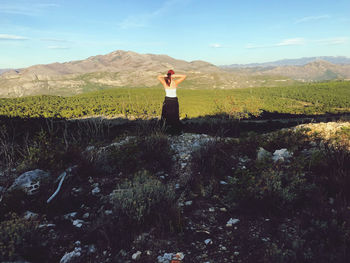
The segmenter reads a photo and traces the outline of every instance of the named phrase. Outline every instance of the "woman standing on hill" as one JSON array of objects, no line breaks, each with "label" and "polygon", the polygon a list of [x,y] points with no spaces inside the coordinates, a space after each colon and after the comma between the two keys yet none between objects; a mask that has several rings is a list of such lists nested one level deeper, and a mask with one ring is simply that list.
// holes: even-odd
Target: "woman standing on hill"
[{"label": "woman standing on hill", "polygon": [[169,70],[166,76],[159,75],[157,78],[163,84],[166,94],[163,104],[162,110],[162,114],[161,118],[162,122],[169,126],[175,132],[180,130],[179,109],[178,99],[176,95],[176,91],[178,84],[182,82],[186,77],[186,75],[175,74],[174,70]]}]

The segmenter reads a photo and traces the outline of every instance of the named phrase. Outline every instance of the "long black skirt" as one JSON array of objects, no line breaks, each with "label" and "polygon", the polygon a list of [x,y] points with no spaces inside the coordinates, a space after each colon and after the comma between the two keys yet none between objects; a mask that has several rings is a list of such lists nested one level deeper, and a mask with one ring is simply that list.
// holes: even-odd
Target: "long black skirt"
[{"label": "long black skirt", "polygon": [[176,96],[175,98],[171,97],[165,97],[162,108],[162,112],[161,119],[162,123],[166,126],[169,131],[173,131],[177,132],[181,130],[181,123],[179,119],[179,106],[178,99]]}]

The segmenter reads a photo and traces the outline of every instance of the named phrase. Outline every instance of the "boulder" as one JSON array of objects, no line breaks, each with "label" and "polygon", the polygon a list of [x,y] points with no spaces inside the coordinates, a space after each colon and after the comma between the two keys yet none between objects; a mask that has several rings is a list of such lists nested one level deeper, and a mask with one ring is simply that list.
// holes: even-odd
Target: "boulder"
[{"label": "boulder", "polygon": [[284,161],[290,158],[292,155],[287,149],[283,148],[284,149],[277,150],[274,152],[272,158],[274,162],[281,161],[283,162]]},{"label": "boulder", "polygon": [[260,160],[268,159],[272,157],[272,153],[271,153],[263,148],[261,147],[260,147],[257,153],[257,160],[262,161]]},{"label": "boulder", "polygon": [[44,171],[39,169],[34,170],[30,171],[24,173],[17,178],[14,182],[9,189],[9,191],[16,190],[23,190],[26,194],[30,195],[34,195],[38,193],[41,185],[44,180],[49,178],[50,177],[50,173]]}]

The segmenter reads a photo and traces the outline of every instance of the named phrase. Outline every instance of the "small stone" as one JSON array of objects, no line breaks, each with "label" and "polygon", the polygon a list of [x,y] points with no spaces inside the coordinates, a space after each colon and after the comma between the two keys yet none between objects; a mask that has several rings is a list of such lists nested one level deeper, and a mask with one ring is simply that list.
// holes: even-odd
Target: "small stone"
[{"label": "small stone", "polygon": [[111,210],[106,210],[104,211],[105,215],[112,215],[113,213],[113,211]]},{"label": "small stone", "polygon": [[220,184],[223,185],[227,185],[228,183],[224,181],[220,181]]},{"label": "small stone", "polygon": [[152,255],[152,251],[148,250],[146,252],[147,257],[148,256]]},{"label": "small stone", "polygon": [[98,195],[96,194],[100,193],[101,190],[100,189],[97,185],[91,192],[92,192],[92,195]]},{"label": "small stone", "polygon": [[138,251],[132,255],[132,259],[135,260],[139,260],[141,256],[142,252],[140,251]]},{"label": "small stone", "polygon": [[74,212],[66,214],[62,217],[65,217],[63,218],[67,220],[75,218],[77,214],[77,212]]},{"label": "small stone", "polygon": [[84,220],[85,219],[89,218],[89,213],[88,212],[84,214],[83,215]]},{"label": "small stone", "polygon": [[72,261],[75,261],[75,259],[73,259],[81,256],[81,249],[82,248],[78,247],[74,249],[74,251],[68,253],[64,253],[66,254],[61,258],[60,263],[68,263]]},{"label": "small stone", "polygon": [[178,260],[183,260],[185,256],[184,255],[182,252],[177,252],[179,253],[176,253],[173,259]]},{"label": "small stone", "polygon": [[164,253],[164,255],[163,256],[159,256],[157,257],[158,263],[168,263],[172,260],[173,256],[173,253]]},{"label": "small stone", "polygon": [[210,207],[209,210],[209,212],[215,212],[215,208],[214,207]]},{"label": "small stone", "polygon": [[213,239],[206,239],[204,242],[206,245],[214,243],[212,241],[212,240]]},{"label": "small stone", "polygon": [[227,212],[227,209],[224,207],[219,209],[221,210],[219,211],[223,212]]},{"label": "small stone", "polygon": [[224,246],[220,245],[220,250],[225,251],[228,249]]},{"label": "small stone", "polygon": [[24,215],[24,217],[26,220],[33,219],[37,219],[39,215],[36,213],[34,213],[30,211],[26,211]]},{"label": "small stone", "polygon": [[234,254],[236,256],[238,256],[240,253],[237,251],[235,251]]},{"label": "small stone", "polygon": [[232,226],[240,221],[239,219],[234,219],[230,218],[228,222],[226,223],[226,227],[232,227]]},{"label": "small stone", "polygon": [[192,205],[193,201],[187,201],[186,200],[185,205],[188,206]]},{"label": "small stone", "polygon": [[180,188],[180,184],[175,184],[175,189],[179,189]]},{"label": "small stone", "polygon": [[79,228],[81,228],[84,222],[83,220],[77,219],[73,221],[73,225]]},{"label": "small stone", "polygon": [[91,244],[93,245],[90,245],[88,250],[90,254],[91,253],[95,253],[97,250],[95,246],[96,245]]},{"label": "small stone", "polygon": [[334,204],[335,199],[331,197],[329,199],[329,204],[332,205]]},{"label": "small stone", "polygon": [[81,245],[81,241],[77,240],[79,241],[77,241],[74,243],[76,246],[80,246]]}]

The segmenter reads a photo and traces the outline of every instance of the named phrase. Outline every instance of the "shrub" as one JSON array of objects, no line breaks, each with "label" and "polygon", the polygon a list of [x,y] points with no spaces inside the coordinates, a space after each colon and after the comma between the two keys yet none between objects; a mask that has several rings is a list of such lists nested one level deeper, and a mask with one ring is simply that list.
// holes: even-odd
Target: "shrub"
[{"label": "shrub", "polygon": [[172,165],[172,152],[167,138],[165,135],[155,134],[150,136],[133,138],[119,147],[115,147],[111,149],[106,158],[108,163],[117,170],[125,174],[131,175],[140,170],[146,170],[152,173],[156,173],[160,171],[168,172]]},{"label": "shrub", "polygon": [[24,255],[27,251],[33,244],[32,243],[36,236],[38,232],[38,222],[33,220],[27,220],[19,217],[15,214],[10,214],[10,219],[0,222],[0,262],[5,261],[22,259]]},{"label": "shrub", "polygon": [[114,211],[118,214],[123,214],[131,221],[137,224],[144,223],[147,219],[157,220],[168,217],[165,212],[172,208],[175,197],[174,192],[161,182],[146,171],[142,171],[137,173],[136,173],[132,181],[127,181],[117,186],[110,196],[110,198]]}]

